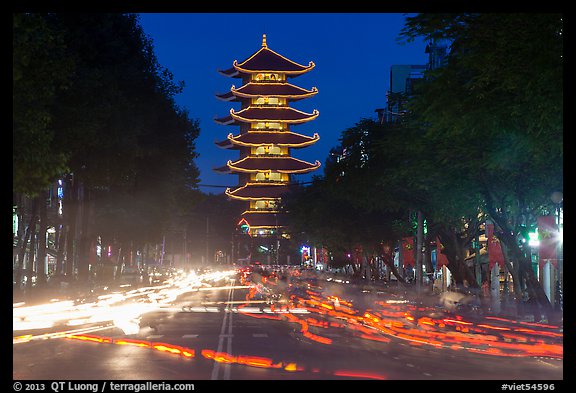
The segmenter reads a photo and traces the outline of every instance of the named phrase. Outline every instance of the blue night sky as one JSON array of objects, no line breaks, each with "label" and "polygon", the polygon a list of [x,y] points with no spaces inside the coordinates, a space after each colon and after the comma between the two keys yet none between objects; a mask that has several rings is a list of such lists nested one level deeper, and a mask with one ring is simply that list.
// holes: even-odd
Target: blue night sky
[{"label": "blue night sky", "polygon": [[[292,127],[292,131],[310,136],[317,132],[321,137],[317,143],[305,148],[293,150],[292,156],[311,162],[319,161],[323,164],[317,171],[296,176],[296,180],[306,182],[314,175],[322,175],[325,161],[331,148],[337,146],[342,131],[353,126],[363,118],[377,118],[375,109],[384,107],[389,86],[390,66],[404,64],[426,64],[425,41],[406,43],[398,38],[405,21],[405,14],[395,13],[142,13],[139,19],[145,33],[152,39],[159,63],[173,73],[174,79],[185,83],[184,92],[175,97],[178,106],[188,109],[190,118],[199,120],[201,132],[196,141],[196,149],[199,153],[196,163],[200,170],[200,185],[237,186],[237,176],[216,173],[212,169],[238,158],[238,151],[220,149],[213,142],[225,139],[229,132],[236,134],[239,127],[218,125],[213,118],[226,116],[231,108],[240,110],[240,104],[221,101],[214,94],[227,92],[233,84],[240,88],[240,79],[223,76],[217,71],[231,68],[234,60],[241,62],[261,48],[262,35],[266,33],[268,48],[298,63],[306,65],[312,60],[316,65],[313,70],[295,78],[290,78],[290,82],[305,89],[318,88],[318,95],[290,104],[294,108],[310,113],[316,108],[320,114],[315,120]],[[201,187],[202,191],[215,194],[224,193],[225,187]]]}]

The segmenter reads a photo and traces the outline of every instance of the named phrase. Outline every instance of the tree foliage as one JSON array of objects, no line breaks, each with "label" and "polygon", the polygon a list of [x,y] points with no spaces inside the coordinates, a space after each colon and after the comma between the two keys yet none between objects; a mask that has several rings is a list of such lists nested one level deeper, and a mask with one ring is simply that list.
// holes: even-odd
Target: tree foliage
[{"label": "tree foliage", "polygon": [[33,196],[46,187],[56,178],[67,169],[67,154],[57,149],[54,132],[51,126],[53,115],[51,109],[58,93],[69,87],[69,74],[73,68],[73,62],[65,53],[65,44],[60,32],[51,28],[40,15],[30,14],[13,14],[13,191]]},{"label": "tree foliage", "polygon": [[198,121],[191,120],[187,112],[176,105],[173,97],[182,91],[183,83],[174,82],[172,74],[157,63],[151,39],[144,34],[135,14],[54,14],[49,16],[50,22],[64,32],[69,56],[75,59],[76,71],[71,77],[71,87],[59,96],[58,105],[54,107],[55,117],[54,126],[62,149],[70,156],[70,167],[77,179],[87,188],[106,195],[106,202],[115,201],[113,210],[117,214],[110,214],[110,208],[103,204],[100,214],[115,219],[117,226],[107,220],[108,227],[118,229],[127,226],[133,231],[123,231],[124,235],[147,232],[158,236],[167,225],[166,221],[189,203],[198,181],[198,171],[193,160],[196,156],[194,142],[200,131]]}]

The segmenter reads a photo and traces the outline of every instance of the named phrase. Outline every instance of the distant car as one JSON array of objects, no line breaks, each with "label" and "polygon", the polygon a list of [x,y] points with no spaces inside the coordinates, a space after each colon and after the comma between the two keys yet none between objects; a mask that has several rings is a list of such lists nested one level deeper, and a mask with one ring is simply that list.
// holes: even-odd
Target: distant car
[{"label": "distant car", "polygon": [[143,278],[143,273],[139,268],[131,267],[125,267],[122,271],[121,275],[120,276],[120,281],[124,283],[137,284],[142,282]]}]

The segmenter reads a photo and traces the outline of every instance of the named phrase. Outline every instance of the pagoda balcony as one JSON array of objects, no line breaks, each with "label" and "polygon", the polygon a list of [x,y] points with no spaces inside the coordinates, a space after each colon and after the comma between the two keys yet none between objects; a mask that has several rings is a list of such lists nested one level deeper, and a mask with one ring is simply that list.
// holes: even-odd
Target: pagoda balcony
[{"label": "pagoda balcony", "polygon": [[272,179],[253,179],[255,180],[250,180],[258,184],[263,184],[280,183],[286,185],[290,184],[289,183],[289,181],[283,181]]},{"label": "pagoda balcony", "polygon": [[250,107],[253,108],[276,108],[283,107],[287,108],[289,107],[288,104],[278,103],[270,103],[266,104],[251,104]]},{"label": "pagoda balcony", "polygon": [[248,213],[279,213],[279,210],[276,208],[272,207],[268,208],[263,208],[255,207],[251,209],[253,210],[248,211]]},{"label": "pagoda balcony", "polygon": [[254,154],[250,155],[250,157],[255,158],[291,158],[290,154],[282,154],[266,153],[262,153],[260,154]]}]

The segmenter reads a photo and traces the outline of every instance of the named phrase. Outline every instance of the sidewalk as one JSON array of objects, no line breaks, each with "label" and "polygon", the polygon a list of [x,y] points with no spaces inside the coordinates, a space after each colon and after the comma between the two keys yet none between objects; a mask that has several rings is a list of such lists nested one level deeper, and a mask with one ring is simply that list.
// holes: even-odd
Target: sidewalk
[{"label": "sidewalk", "polygon": [[[357,280],[353,285],[366,290],[375,290],[389,293],[395,296],[401,297],[413,303],[422,305],[426,307],[435,308],[439,311],[470,316],[491,316],[515,320],[519,322],[526,322],[549,323],[544,315],[541,319],[535,321],[533,315],[525,304],[524,311],[519,310],[518,303],[511,297],[506,298],[502,297],[498,304],[493,303],[491,297],[486,297],[467,295],[453,291],[447,291],[443,293],[435,293],[430,286],[424,284],[418,292],[415,284],[404,284],[396,282],[393,284],[388,284],[382,281],[365,282],[367,280]],[[451,294],[458,295],[465,299],[462,303],[451,307],[443,297],[449,297]],[[553,321],[549,322],[552,324],[563,326],[563,312],[556,309],[553,313]],[[453,296],[456,300],[458,296]]]}]

